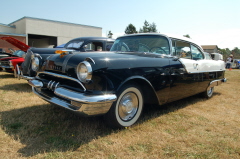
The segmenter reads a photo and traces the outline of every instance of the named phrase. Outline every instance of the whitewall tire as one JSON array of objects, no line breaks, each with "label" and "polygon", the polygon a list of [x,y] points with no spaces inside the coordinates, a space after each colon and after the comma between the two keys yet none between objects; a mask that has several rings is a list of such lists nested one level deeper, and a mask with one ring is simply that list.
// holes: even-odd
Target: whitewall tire
[{"label": "whitewall tire", "polygon": [[215,87],[210,87],[208,88],[207,89],[207,90],[201,94],[204,98],[211,98],[213,96],[214,88]]},{"label": "whitewall tire", "polygon": [[132,125],[137,122],[141,115],[143,108],[143,99],[142,92],[139,86],[135,84],[127,84],[121,88],[118,94],[118,98],[116,102],[114,102],[111,108],[107,114],[105,116],[105,120],[106,122],[109,126],[119,128],[128,127]]}]

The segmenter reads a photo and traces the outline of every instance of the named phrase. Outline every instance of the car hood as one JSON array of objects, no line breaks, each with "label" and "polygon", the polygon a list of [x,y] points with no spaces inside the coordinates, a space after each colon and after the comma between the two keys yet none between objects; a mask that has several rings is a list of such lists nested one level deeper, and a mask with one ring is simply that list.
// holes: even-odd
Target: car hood
[{"label": "car hood", "polygon": [[162,59],[162,63],[166,66],[169,62],[169,60],[162,55],[149,53],[135,53],[107,52],[96,52],[92,53],[78,52],[79,53],[75,53],[64,56],[57,54],[49,56],[45,63],[43,67],[43,71],[49,71],[58,73],[65,74],[72,76],[76,76],[76,68],[79,63],[85,60],[89,61],[92,67],[93,72],[94,71],[98,70],[111,69],[116,69],[133,68],[140,67],[159,66],[159,59]]},{"label": "car hood", "polygon": [[34,53],[41,54],[39,55],[44,54],[55,54],[55,51],[58,50],[64,50],[64,48],[31,48],[30,50]]},{"label": "car hood", "polygon": [[1,58],[0,61],[7,61],[15,59],[18,59],[22,57],[7,57],[5,58]]},{"label": "car hood", "polygon": [[10,43],[21,50],[25,52],[31,47],[22,42],[14,38],[10,37],[1,37],[0,39],[4,40]]}]

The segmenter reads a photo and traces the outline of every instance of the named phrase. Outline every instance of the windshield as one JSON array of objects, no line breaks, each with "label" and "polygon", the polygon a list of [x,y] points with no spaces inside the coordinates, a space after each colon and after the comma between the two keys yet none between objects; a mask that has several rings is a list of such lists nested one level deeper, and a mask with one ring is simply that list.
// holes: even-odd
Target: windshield
[{"label": "windshield", "polygon": [[80,49],[81,45],[85,42],[83,41],[70,41],[70,42],[66,44],[65,48],[70,49]]},{"label": "windshield", "polygon": [[111,49],[111,51],[132,52],[147,52],[161,54],[170,54],[169,44],[167,38],[162,36],[152,35],[140,35],[138,36],[129,36],[118,38],[114,43]]},{"label": "windshield", "polygon": [[23,54],[25,54],[25,52],[21,50],[18,50],[14,52],[13,55],[15,55],[21,57],[22,57]]}]

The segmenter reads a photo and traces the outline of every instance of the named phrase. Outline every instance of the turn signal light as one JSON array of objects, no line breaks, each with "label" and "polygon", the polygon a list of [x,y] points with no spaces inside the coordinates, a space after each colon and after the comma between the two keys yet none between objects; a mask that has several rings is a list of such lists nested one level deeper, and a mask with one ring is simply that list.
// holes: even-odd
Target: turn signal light
[{"label": "turn signal light", "polygon": [[60,54],[68,52],[69,51],[57,50],[55,52],[56,54]]}]

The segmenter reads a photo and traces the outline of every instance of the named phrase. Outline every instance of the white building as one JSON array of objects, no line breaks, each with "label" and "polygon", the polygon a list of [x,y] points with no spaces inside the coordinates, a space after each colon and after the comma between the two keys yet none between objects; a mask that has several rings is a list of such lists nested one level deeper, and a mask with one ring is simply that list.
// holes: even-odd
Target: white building
[{"label": "white building", "polygon": [[[96,36],[101,37],[102,35],[102,28],[100,27],[91,26],[71,23],[57,21],[37,18],[29,17],[24,17],[11,23],[6,25],[7,24],[1,24],[0,22],[0,37],[5,36],[11,36],[20,40],[32,47],[51,47],[63,44],[74,38],[88,36]],[[0,48],[5,47],[1,44],[3,44],[2,40],[0,40]]]}]

